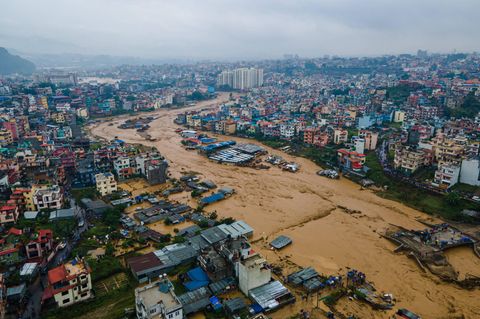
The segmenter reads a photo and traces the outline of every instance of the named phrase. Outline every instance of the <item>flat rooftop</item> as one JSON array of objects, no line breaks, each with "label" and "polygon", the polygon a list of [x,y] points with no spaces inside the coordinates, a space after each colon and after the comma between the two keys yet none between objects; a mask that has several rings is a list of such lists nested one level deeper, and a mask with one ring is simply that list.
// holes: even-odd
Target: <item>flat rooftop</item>
[{"label": "flat rooftop", "polygon": [[173,291],[173,287],[172,283],[168,279],[163,281],[158,281],[142,287],[136,288],[136,295],[143,300],[143,302],[147,309],[160,302],[164,304],[166,309],[173,309],[182,306],[180,302],[176,296]]}]

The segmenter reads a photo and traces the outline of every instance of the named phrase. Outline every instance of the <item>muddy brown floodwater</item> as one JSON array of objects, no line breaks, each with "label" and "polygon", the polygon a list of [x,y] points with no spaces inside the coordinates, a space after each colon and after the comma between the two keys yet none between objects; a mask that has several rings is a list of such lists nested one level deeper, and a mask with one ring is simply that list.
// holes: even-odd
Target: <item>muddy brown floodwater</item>
[{"label": "muddy brown floodwater", "polygon": [[[227,99],[228,95],[222,94],[215,100],[200,103],[192,107],[181,109],[159,110],[154,113],[159,118],[152,122],[148,133],[157,141],[147,142],[134,130],[125,130],[117,128],[121,118],[112,119],[117,124],[110,126],[108,121],[91,127],[91,134],[110,140],[117,136],[127,142],[155,146],[170,162],[170,171],[176,177],[180,176],[182,171],[196,171],[221,186],[230,186],[236,189],[236,194],[227,200],[208,206],[207,210],[216,210],[219,216],[228,216],[244,220],[255,229],[254,248],[264,254],[272,263],[288,259],[290,264],[315,267],[319,272],[330,274],[342,271],[349,267],[363,271],[380,291],[393,293],[397,300],[396,308],[405,307],[426,318],[480,318],[480,289],[464,290],[452,284],[444,283],[432,275],[421,271],[412,259],[393,253],[394,245],[379,236],[391,223],[408,228],[424,228],[415,218],[430,218],[423,213],[396,202],[380,198],[371,191],[363,190],[356,184],[346,179],[332,180],[315,175],[319,167],[309,160],[284,154],[280,155],[301,165],[300,171],[294,174],[282,171],[274,166],[268,170],[257,170],[220,164],[213,162],[193,151],[187,151],[180,145],[181,137],[173,131],[179,127],[172,122],[177,113],[208,107],[215,107]],[[268,241],[280,234],[284,234],[293,238],[293,244],[280,252],[273,252],[268,249]],[[279,312],[272,314],[272,318],[286,318],[290,312],[297,311],[297,306],[288,306]],[[389,318],[393,312],[382,312],[362,309],[362,313],[367,312],[371,318]],[[349,215],[341,207],[361,212]],[[455,250],[448,253],[451,260],[455,259]],[[270,153],[279,154],[279,151],[265,147]],[[459,260],[467,258],[463,250]],[[240,142],[246,140],[231,137]],[[461,267],[461,261],[454,264]],[[472,262],[468,266],[478,265]]]}]

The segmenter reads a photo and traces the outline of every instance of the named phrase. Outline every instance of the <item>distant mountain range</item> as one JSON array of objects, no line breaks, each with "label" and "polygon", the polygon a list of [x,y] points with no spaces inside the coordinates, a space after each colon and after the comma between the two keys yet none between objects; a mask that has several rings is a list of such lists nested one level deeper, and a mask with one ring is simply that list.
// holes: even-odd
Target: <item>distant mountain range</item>
[{"label": "distant mountain range", "polygon": [[26,74],[30,74],[34,72],[36,67],[34,63],[19,56],[10,54],[4,47],[0,47],[0,75],[6,75],[16,73]]}]

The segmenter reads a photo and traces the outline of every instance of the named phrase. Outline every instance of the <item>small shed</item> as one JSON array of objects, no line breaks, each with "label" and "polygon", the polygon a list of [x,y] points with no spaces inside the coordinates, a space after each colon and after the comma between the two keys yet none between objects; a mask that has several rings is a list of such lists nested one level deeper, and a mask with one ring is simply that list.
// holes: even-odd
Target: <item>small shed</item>
[{"label": "small shed", "polygon": [[225,304],[225,310],[226,310],[228,314],[233,315],[238,314],[246,310],[247,306],[245,302],[242,298],[238,297],[226,301]]},{"label": "small shed", "polygon": [[292,241],[289,237],[282,235],[280,235],[271,242],[270,244],[273,248],[277,249],[281,249],[291,244],[292,242]]}]

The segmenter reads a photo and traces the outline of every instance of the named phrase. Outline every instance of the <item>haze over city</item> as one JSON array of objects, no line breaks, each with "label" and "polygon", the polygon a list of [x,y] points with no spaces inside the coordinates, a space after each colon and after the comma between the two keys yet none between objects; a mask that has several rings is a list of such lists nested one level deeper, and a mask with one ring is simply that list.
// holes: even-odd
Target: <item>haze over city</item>
[{"label": "haze over city", "polygon": [[105,54],[119,56],[132,56],[144,58],[245,59],[279,58],[285,53],[295,53],[305,57],[316,57],[325,55],[360,56],[407,53],[414,53],[418,49],[424,49],[434,52],[449,53],[454,51],[471,52],[480,49],[478,9],[478,1],[472,0],[449,1],[445,0],[401,1],[370,0],[360,1],[354,0],[288,1],[280,0],[248,1],[194,0],[166,1],[144,0],[85,0],[81,1],[43,0],[2,1],[0,13],[0,45],[27,53],[60,53]]}]

